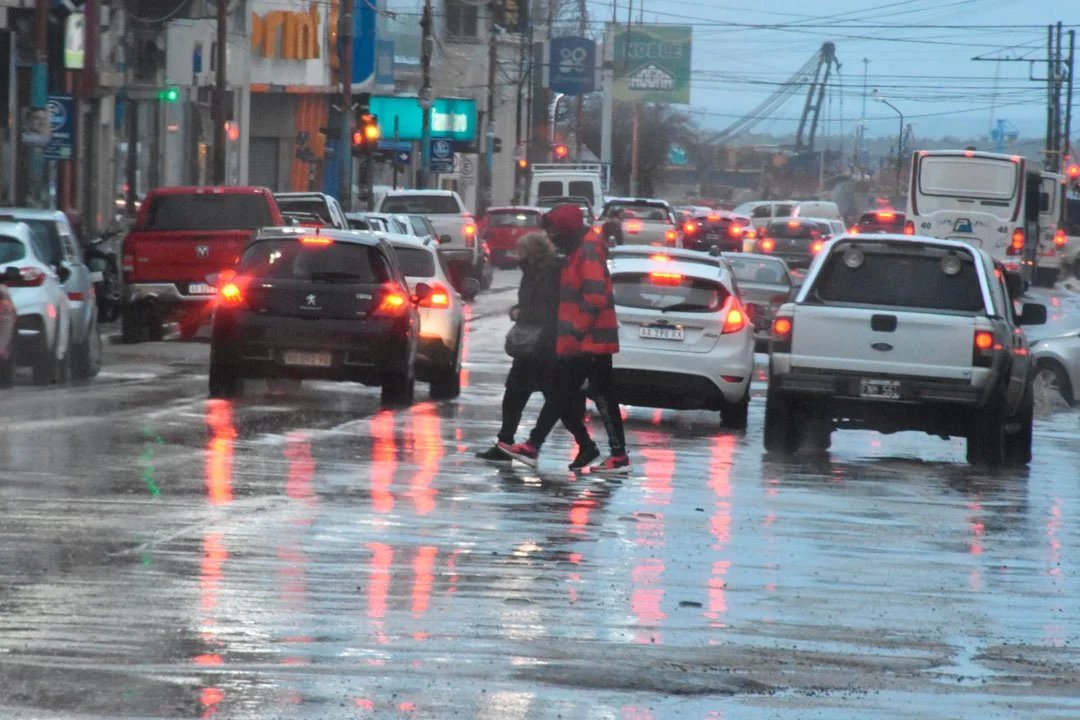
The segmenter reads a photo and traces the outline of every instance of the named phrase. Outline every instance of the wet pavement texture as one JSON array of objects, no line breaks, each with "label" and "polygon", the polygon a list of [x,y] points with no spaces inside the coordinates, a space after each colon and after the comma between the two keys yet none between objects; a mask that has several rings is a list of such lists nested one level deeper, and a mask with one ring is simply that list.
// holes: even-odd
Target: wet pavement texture
[{"label": "wet pavement texture", "polygon": [[507,361],[501,350],[516,275],[506,272],[470,308],[465,388],[459,401],[431,403],[422,384],[412,409],[380,412],[377,389],[318,382],[275,391],[259,385],[237,403],[205,399],[207,344],[170,342],[108,347],[106,370],[89,385],[39,390],[25,380],[0,396],[0,717],[7,718],[695,718],[1080,718],[1080,484],[1077,411],[1041,401],[1031,467],[991,472],[965,466],[963,442],[912,434],[836,433],[829,458],[778,463],[762,456],[765,357],[760,358],[747,432],[727,432],[715,413],[627,410],[634,473],[618,481],[573,476],[564,469],[574,451],[570,437],[557,429],[536,469],[487,465],[472,456],[493,441]]}]

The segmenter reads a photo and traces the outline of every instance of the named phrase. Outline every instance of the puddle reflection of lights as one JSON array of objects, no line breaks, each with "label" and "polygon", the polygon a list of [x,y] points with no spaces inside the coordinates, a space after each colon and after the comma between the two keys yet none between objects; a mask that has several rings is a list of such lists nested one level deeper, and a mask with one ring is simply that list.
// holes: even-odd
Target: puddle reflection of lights
[{"label": "puddle reflection of lights", "polygon": [[[731,503],[729,499],[731,495],[730,474],[735,443],[735,437],[728,435],[716,438],[712,445],[708,484],[714,495],[714,512],[710,520],[710,531],[715,541],[712,549],[717,552],[724,551],[731,538]],[[710,621],[711,627],[727,627],[719,620],[726,614],[728,607],[726,597],[726,581],[725,576],[731,566],[731,560],[716,560],[711,565],[711,570],[707,585],[708,606],[704,614]]]},{"label": "puddle reflection of lights", "polygon": [[313,480],[315,468],[311,444],[304,432],[290,432],[287,437],[285,456],[288,461],[288,470],[286,482],[286,494],[290,499],[305,501],[313,505],[316,499],[313,487]]},{"label": "puddle reflection of lights", "polygon": [[396,467],[395,416],[393,412],[385,411],[377,414],[369,422],[370,431],[373,439],[372,462],[370,466],[371,497],[374,510],[379,513],[388,513],[394,508],[394,497],[390,491]]},{"label": "puddle reflection of lights", "polygon": [[631,579],[633,588],[630,597],[631,611],[640,629],[635,638],[636,642],[644,644],[661,644],[661,636],[656,628],[667,616],[662,609],[662,602],[666,592],[661,585],[665,566],[662,560],[655,558],[644,559],[632,569]]},{"label": "puddle reflection of lights", "polygon": [[420,618],[427,612],[434,583],[434,573],[437,550],[436,546],[420,546],[413,561],[414,581],[412,592],[412,615],[416,618]]},{"label": "puddle reflection of lights", "polygon": [[449,586],[446,590],[447,594],[455,594],[458,580],[457,565],[457,559],[463,550],[455,549],[450,554],[447,560],[447,577]]},{"label": "puddle reflection of lights", "polygon": [[231,477],[234,449],[234,442],[237,435],[233,421],[233,410],[230,401],[214,399],[207,401],[207,421],[212,433],[207,449],[206,464],[206,485],[208,502],[212,505],[221,505],[230,503],[233,498],[231,483]]},{"label": "puddle reflection of lights", "polygon": [[409,431],[415,454],[415,461],[418,467],[411,480],[409,493],[418,515],[426,515],[435,509],[437,492],[431,485],[439,470],[444,453],[441,431],[441,420],[431,403],[415,407],[409,417]]},{"label": "puddle reflection of lights", "polygon": [[589,516],[591,511],[598,506],[598,502],[592,498],[590,492],[585,492],[582,497],[575,499],[571,506],[569,513],[569,519],[571,524],[570,533],[577,535],[582,535],[586,534],[586,529],[589,523]]},{"label": "puddle reflection of lights", "polygon": [[624,706],[621,710],[620,720],[653,720],[653,715],[650,709],[636,706]]},{"label": "puddle reflection of lights", "polygon": [[368,601],[367,616],[373,620],[372,624],[378,643],[383,644],[389,643],[389,639],[384,630],[384,622],[390,586],[394,551],[390,546],[383,543],[369,543],[367,547],[372,553],[371,568],[367,585]]},{"label": "puddle reflection of lights", "polygon": [[228,558],[228,552],[224,544],[222,533],[208,533],[203,540],[203,552],[200,562],[200,574],[199,578],[201,602],[201,608],[204,613],[210,613],[216,608],[218,600],[218,592],[222,576],[224,564]]},{"label": "puddle reflection of lights", "polygon": [[202,718],[210,718],[217,714],[220,705],[226,696],[223,691],[216,687],[207,687],[200,690],[199,702],[203,709]]}]

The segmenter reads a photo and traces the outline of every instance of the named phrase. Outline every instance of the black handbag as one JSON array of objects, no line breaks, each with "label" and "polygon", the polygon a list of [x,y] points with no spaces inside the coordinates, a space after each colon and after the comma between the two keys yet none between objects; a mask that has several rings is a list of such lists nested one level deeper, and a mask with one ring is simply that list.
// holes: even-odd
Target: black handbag
[{"label": "black handbag", "polygon": [[506,354],[516,359],[534,356],[539,352],[543,328],[537,324],[517,322],[507,333],[504,347]]}]

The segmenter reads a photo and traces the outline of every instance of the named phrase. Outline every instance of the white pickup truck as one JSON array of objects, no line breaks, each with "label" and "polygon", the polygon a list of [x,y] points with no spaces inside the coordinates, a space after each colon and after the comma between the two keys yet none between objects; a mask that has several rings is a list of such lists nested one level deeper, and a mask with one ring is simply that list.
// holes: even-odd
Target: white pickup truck
[{"label": "white pickup truck", "polygon": [[902,235],[844,236],[830,242],[815,260],[795,300],[780,307],[775,317],[770,340],[770,372],[764,433],[767,452],[827,451],[834,428],[858,428],[888,433],[915,430],[943,437],[966,437],[968,462],[987,465],[1026,464],[1031,458],[1033,404],[1032,371],[1028,342],[1019,326],[1045,323],[1047,310],[1042,305],[1024,304],[1019,314],[1015,305],[1022,284],[983,251],[966,242]]}]

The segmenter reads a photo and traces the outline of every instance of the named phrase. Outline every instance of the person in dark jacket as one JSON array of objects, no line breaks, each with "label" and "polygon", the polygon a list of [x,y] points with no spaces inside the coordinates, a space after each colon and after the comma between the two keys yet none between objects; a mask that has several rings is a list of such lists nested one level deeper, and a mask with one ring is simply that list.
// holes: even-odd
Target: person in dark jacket
[{"label": "person in dark jacket", "polygon": [[539,449],[559,418],[565,422],[568,414],[584,410],[576,403],[578,394],[587,382],[589,395],[594,402],[603,421],[610,445],[610,457],[592,468],[592,472],[625,473],[630,470],[620,409],[616,397],[613,379],[612,356],[619,351],[618,325],[614,307],[612,282],[607,266],[607,242],[585,224],[581,209],[573,205],[562,205],[545,214],[542,225],[560,252],[566,255],[567,260],[560,274],[560,298],[558,310],[558,335],[556,341],[556,392],[547,401],[527,442],[513,446],[509,452],[514,458],[531,465],[537,465]]},{"label": "person in dark jacket", "polygon": [[611,210],[608,218],[602,226],[601,232],[602,238],[605,242],[616,246],[620,246],[624,244],[624,239],[622,225],[622,221],[624,212],[622,207],[616,207]]},{"label": "person in dark jacket", "polygon": [[[495,446],[476,454],[482,459],[494,461],[510,461],[512,457],[509,452],[514,444],[514,438],[524,410],[532,394],[538,390],[545,394],[545,403],[555,390],[554,371],[556,342],[558,331],[559,288],[561,264],[551,241],[544,232],[523,235],[517,242],[519,262],[523,272],[518,294],[518,303],[511,311],[511,318],[517,322],[539,325],[543,328],[539,352],[533,357],[514,359],[507,378],[502,403],[502,421]],[[563,422],[578,443],[578,453],[569,468],[576,469],[583,468],[600,455],[583,422],[585,395],[579,390],[567,407]]]}]

